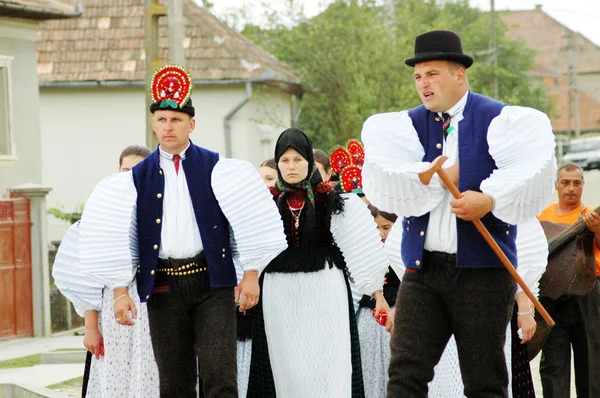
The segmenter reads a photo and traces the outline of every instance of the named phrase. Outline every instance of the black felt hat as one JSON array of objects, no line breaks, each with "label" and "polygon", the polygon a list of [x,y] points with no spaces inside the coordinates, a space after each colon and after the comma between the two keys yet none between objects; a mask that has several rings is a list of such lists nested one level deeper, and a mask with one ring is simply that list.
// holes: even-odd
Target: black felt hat
[{"label": "black felt hat", "polygon": [[469,56],[463,53],[460,37],[455,32],[444,30],[435,30],[417,36],[415,40],[415,49],[414,58],[404,60],[406,64],[413,67],[418,63],[435,60],[440,60],[453,61],[462,64],[465,68],[469,68],[473,63],[473,59]]}]

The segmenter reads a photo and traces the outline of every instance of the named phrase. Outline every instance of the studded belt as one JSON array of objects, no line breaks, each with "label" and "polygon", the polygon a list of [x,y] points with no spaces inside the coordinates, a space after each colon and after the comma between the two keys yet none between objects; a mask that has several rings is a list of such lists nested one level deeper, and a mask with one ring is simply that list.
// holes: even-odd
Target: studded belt
[{"label": "studded belt", "polygon": [[193,258],[185,259],[159,259],[157,271],[163,275],[172,276],[184,276],[193,275],[198,273],[207,271],[207,264],[204,252],[202,252]]}]

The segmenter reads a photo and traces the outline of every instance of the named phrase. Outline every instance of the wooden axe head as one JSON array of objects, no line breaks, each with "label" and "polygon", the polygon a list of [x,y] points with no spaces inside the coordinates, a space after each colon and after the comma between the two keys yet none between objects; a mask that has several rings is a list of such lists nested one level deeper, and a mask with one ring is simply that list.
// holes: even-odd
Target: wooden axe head
[{"label": "wooden axe head", "polygon": [[418,174],[420,181],[425,185],[429,185],[432,178],[442,166],[449,157],[442,155],[436,158],[431,164],[430,168]]}]

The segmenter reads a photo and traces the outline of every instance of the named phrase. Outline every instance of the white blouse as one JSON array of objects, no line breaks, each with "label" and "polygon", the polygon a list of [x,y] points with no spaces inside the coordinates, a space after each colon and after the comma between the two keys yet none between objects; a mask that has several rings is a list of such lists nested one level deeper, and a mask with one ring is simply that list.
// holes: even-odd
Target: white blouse
[{"label": "white blouse", "polygon": [[[505,106],[497,117],[493,119],[488,129],[487,138],[490,153],[498,168],[480,184],[481,191],[493,198],[495,206],[492,214],[507,223],[519,224],[538,214],[551,199],[556,167],[554,152],[555,143],[549,119],[545,114],[534,109],[516,106]],[[425,154],[408,111],[372,115],[363,125],[362,138],[367,156],[363,170],[363,190],[371,202],[380,209],[395,213],[399,216],[421,216],[441,206],[448,206],[446,191],[436,174],[429,185],[423,185],[417,175],[430,167],[430,163],[421,161]],[[446,252],[456,252],[455,242],[452,248],[444,248]],[[458,145],[457,140],[448,140],[448,145]],[[450,232],[456,234],[455,228]]]},{"label": "white blouse", "polygon": [[[111,289],[128,286],[134,277],[138,261],[136,210],[137,192],[135,188],[131,172],[126,172],[107,177],[97,185],[85,206],[80,225],[79,255],[80,269],[95,280]],[[245,270],[255,270],[262,271],[272,259],[288,246],[278,210],[270,194],[253,166],[247,162],[241,160],[221,158],[214,167],[211,178],[213,191],[224,214],[230,223],[240,262]],[[177,245],[184,242],[177,240],[170,243],[170,250],[179,250]],[[165,199],[169,192],[165,190]]]}]

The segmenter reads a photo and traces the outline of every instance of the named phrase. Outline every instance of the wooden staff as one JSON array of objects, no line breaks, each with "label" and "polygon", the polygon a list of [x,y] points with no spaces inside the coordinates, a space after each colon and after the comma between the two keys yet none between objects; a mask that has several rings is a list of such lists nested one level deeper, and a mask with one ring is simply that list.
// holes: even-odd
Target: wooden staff
[{"label": "wooden staff", "polygon": [[[498,257],[509,272],[532,302],[537,310],[549,326],[554,326],[554,322],[548,313],[531,291],[517,272],[515,268],[484,225],[479,219],[478,219],[473,221],[474,225]],[[432,163],[429,169],[419,173],[419,179],[425,185],[429,184],[434,174],[437,173],[445,185],[457,200],[463,197],[448,175],[442,167],[443,163],[447,160],[447,156],[438,156]]]}]

